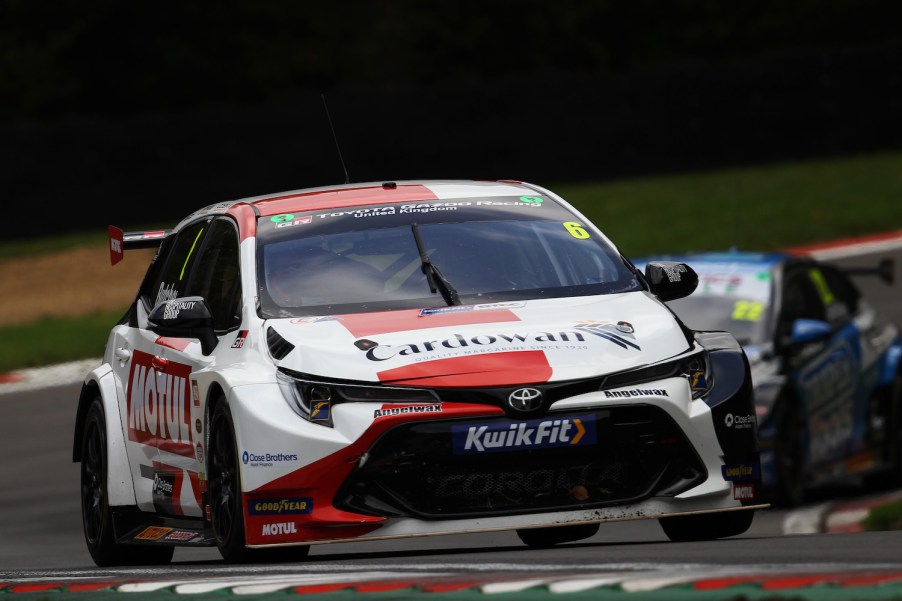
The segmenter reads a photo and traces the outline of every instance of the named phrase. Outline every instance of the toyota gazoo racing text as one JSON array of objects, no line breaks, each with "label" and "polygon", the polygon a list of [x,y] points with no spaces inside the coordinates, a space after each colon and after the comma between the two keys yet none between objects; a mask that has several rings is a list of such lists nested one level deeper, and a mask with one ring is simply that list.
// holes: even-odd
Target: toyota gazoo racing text
[{"label": "toyota gazoo racing text", "polygon": [[80,397],[74,439],[74,461],[80,462],[82,510],[86,543],[97,565],[169,562],[175,545],[215,545],[227,561],[285,560],[304,556],[311,544],[513,529],[527,545],[548,545],[590,537],[604,521],[652,518],[673,541],[735,536],[746,531],[761,504],[755,415],[746,356],[729,333],[690,331],[663,302],[692,293],[698,277],[684,262],[653,262],[641,274],[592,223],[560,197],[541,187],[518,182],[426,181],[362,184],[302,190],[215,204],[191,214],[170,231],[127,233],[110,226],[110,254],[115,264],[129,248],[159,246],[132,306],[110,333],[102,366],[87,375]]}]

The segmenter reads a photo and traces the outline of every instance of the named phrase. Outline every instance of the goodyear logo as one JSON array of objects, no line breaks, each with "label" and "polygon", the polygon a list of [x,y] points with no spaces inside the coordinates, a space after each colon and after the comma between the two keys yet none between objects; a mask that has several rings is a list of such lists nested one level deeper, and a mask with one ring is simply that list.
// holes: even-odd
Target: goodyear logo
[{"label": "goodyear logo", "polygon": [[522,451],[543,448],[563,447],[592,444],[596,443],[596,430],[594,416],[588,415],[580,417],[565,417],[540,419],[524,421],[465,426],[456,426],[452,428],[453,448],[454,454],[477,454],[499,452]]},{"label": "goodyear logo", "polygon": [[308,514],[312,512],[313,506],[313,502],[312,498],[267,498],[265,499],[256,499],[249,502],[248,507],[248,513],[251,515],[278,515],[301,514]]},{"label": "goodyear logo", "polygon": [[310,418],[313,421],[329,421],[331,414],[331,401],[317,401],[312,403]]},{"label": "goodyear logo", "polygon": [[730,481],[738,481],[755,479],[759,479],[760,467],[756,462],[751,464],[742,464],[726,465],[722,466],[722,475],[725,480]]}]

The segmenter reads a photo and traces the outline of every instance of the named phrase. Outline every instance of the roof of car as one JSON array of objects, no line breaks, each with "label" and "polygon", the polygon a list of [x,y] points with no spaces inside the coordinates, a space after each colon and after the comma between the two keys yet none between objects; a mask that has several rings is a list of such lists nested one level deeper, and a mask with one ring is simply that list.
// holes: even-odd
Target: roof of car
[{"label": "roof of car", "polygon": [[515,181],[435,180],[417,181],[373,182],[305,189],[241,199],[240,201],[254,205],[262,217],[286,213],[336,209],[373,204],[411,202],[431,202],[454,199],[535,194],[539,191],[526,184]]}]

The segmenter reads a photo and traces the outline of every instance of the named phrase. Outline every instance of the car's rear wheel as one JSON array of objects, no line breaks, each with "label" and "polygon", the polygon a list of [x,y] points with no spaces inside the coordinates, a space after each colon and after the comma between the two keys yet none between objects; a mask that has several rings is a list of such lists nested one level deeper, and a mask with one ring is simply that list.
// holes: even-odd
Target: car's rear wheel
[{"label": "car's rear wheel", "polygon": [[669,539],[676,542],[711,540],[739,535],[747,531],[751,525],[754,515],[754,511],[730,511],[717,513],[660,518],[659,523]]},{"label": "car's rear wheel", "polygon": [[599,524],[585,524],[524,529],[517,530],[517,535],[523,543],[531,547],[550,547],[559,544],[586,539],[596,534],[599,529]]},{"label": "car's rear wheel", "polygon": [[86,415],[81,443],[81,464],[80,468],[82,520],[85,539],[90,554],[97,566],[156,565],[170,563],[175,548],[171,546],[145,546],[116,543],[107,486],[108,459],[107,454],[105,416],[101,399],[97,397],[92,402]]},{"label": "car's rear wheel", "polygon": [[226,562],[235,563],[297,561],[306,556],[309,551],[309,546],[282,547],[269,549],[252,549],[246,547],[242,491],[233,419],[228,404],[223,401],[216,404],[210,424],[208,450],[208,469],[212,527],[216,544],[221,555]]}]

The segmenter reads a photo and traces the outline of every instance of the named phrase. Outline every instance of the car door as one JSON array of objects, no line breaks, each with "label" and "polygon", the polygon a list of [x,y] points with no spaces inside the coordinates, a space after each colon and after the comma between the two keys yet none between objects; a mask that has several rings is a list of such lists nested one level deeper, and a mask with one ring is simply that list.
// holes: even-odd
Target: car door
[{"label": "car door", "polygon": [[814,472],[826,473],[855,451],[854,437],[857,421],[855,399],[861,366],[861,353],[857,329],[852,322],[852,313],[846,295],[831,283],[832,279],[825,275],[825,266],[807,262],[792,266],[787,271],[784,285],[782,310],[778,327],[783,330],[784,337],[789,336],[793,323],[798,319],[814,320],[823,324],[825,335],[818,339],[796,345],[790,356],[791,379],[803,409],[803,418],[807,424],[808,465]]},{"label": "car door", "polygon": [[[238,331],[241,321],[241,291],[239,261],[239,235],[235,224],[229,217],[219,217],[207,223],[201,244],[196,247],[195,254],[186,271],[184,287],[179,290],[179,296],[200,296],[205,300],[211,312],[213,327],[219,342],[209,355],[205,355],[197,339],[165,338],[161,354],[167,366],[167,371],[183,390],[179,393],[180,427],[186,424],[191,436],[182,438],[181,444],[160,448],[156,477],[167,481],[166,495],[157,494],[155,504],[166,512],[175,515],[202,516],[202,494],[205,488],[205,410],[209,389],[212,382],[211,363],[228,364],[231,360],[229,356],[240,352],[246,333]],[[184,396],[184,409],[180,403]]]},{"label": "car door", "polygon": [[[200,221],[183,228],[163,242],[142,284],[126,325],[119,326],[114,335],[114,369],[123,388],[119,401],[122,426],[127,438],[127,450],[138,506],[142,511],[156,511],[180,515],[185,513],[177,508],[184,467],[196,461],[191,428],[191,408],[188,384],[191,366],[171,360],[165,355],[169,345],[182,343],[159,336],[148,329],[147,316],[158,303],[185,295],[190,269],[196,256],[195,250],[202,242],[208,221]],[[171,457],[181,457],[179,461],[172,461]]]}]

